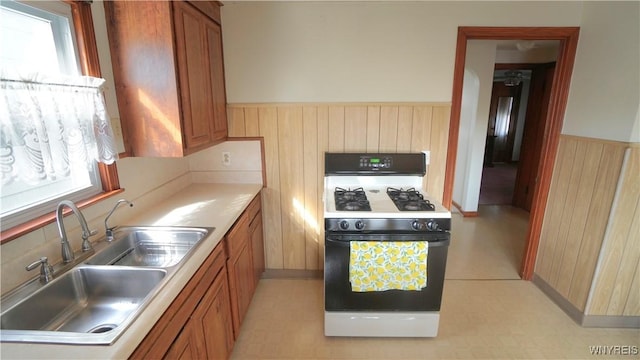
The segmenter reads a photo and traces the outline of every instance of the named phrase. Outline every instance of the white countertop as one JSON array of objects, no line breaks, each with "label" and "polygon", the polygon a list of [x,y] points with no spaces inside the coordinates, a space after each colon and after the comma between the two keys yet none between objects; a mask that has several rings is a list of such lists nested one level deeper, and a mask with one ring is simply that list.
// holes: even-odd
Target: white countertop
[{"label": "white countertop", "polygon": [[123,225],[158,226],[198,226],[215,227],[216,229],[207,239],[200,244],[196,253],[187,260],[155,298],[150,302],[146,308],[113,345],[75,345],[20,343],[0,343],[0,354],[2,359],[126,359],[132,353],[175,298],[180,292],[210,253],[219,242],[255,196],[263,186],[259,184],[192,184],[187,188],[156,204],[152,210],[129,220]]}]

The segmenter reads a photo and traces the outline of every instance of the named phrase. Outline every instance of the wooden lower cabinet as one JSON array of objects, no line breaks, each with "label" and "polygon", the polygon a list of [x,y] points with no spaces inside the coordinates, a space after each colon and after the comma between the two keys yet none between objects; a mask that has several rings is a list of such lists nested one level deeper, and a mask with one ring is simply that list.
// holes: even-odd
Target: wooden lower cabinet
[{"label": "wooden lower cabinet", "polygon": [[261,211],[260,204],[261,198],[259,193],[225,236],[224,240],[219,243],[133,353],[130,359],[226,359],[230,356],[234,342],[239,335],[241,325],[250,304],[259,279],[264,269],[264,249]]},{"label": "wooden lower cabinet", "polygon": [[193,359],[204,358],[200,355],[203,351],[198,349],[198,345],[200,345],[201,339],[196,339],[195,328],[194,330],[196,324],[188,323],[173,343],[163,358],[170,359]]},{"label": "wooden lower cabinet", "polygon": [[253,269],[253,262],[251,254],[251,249],[249,244],[245,244],[235,258],[228,259],[229,277],[229,283],[232,296],[232,305],[233,321],[235,338],[239,337],[240,328],[250,304],[255,288]]},{"label": "wooden lower cabinet", "polygon": [[231,314],[230,297],[227,277],[226,262],[227,258],[224,241],[217,246],[190,280],[182,291],[175,299],[130,357],[132,359],[158,359],[163,358],[170,359],[195,358],[226,359],[230,354],[234,342]]},{"label": "wooden lower cabinet", "polygon": [[232,349],[234,341],[228,283],[226,279],[226,269],[222,269],[190,318],[180,334],[173,343],[164,357],[168,359],[227,359]]},{"label": "wooden lower cabinet", "polygon": [[260,277],[264,269],[264,250],[262,224],[260,205],[261,199],[259,193],[250,204],[227,234],[227,244],[229,255],[227,263],[235,339],[239,336],[240,328],[250,304]]},{"label": "wooden lower cabinet", "polygon": [[263,236],[262,215],[260,211],[251,223],[249,228],[251,241],[253,259],[254,279],[255,285],[257,285],[265,269],[265,265],[264,242]]}]

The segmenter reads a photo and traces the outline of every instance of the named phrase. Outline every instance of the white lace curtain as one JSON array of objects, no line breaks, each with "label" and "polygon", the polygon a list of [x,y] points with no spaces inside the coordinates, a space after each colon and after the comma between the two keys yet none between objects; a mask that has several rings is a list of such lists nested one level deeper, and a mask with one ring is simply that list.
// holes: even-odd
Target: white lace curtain
[{"label": "white lace curtain", "polygon": [[95,161],[111,164],[117,159],[117,151],[114,145],[113,132],[107,115],[102,90],[104,79],[83,76],[79,77],[56,76],[37,74],[22,75],[1,71],[0,76],[0,167],[3,186],[17,180],[31,184],[54,180],[72,175],[74,169],[87,168]]}]

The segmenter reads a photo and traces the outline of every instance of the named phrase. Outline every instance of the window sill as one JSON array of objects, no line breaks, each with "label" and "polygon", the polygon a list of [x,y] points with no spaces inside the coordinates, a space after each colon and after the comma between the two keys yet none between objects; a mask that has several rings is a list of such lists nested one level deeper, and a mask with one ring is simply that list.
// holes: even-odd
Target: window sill
[{"label": "window sill", "polygon": [[[4,244],[16,239],[28,233],[36,230],[56,221],[55,210],[51,212],[41,216],[23,224],[5,230],[3,229],[0,233],[0,244]],[[82,201],[76,202],[78,208],[82,209],[97,203],[98,202],[116,195],[122,193],[125,189],[119,189],[100,193]],[[66,209],[64,212],[65,215],[72,210]]]}]

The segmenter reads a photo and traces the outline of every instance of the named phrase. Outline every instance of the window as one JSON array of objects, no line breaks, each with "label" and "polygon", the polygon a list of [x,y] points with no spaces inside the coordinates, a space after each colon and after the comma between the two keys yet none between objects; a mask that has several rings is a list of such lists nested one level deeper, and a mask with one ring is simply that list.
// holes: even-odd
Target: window
[{"label": "window", "polygon": [[[104,104],[100,90],[95,90],[102,80],[78,76],[82,74],[100,76],[89,3],[55,1],[22,3],[4,0],[0,4],[0,68],[2,72],[3,84],[0,102],[3,125],[0,141],[0,172],[2,183],[0,206],[3,242],[52,221],[55,204],[64,198],[83,203],[119,188],[115,166],[99,163],[85,154],[102,153],[101,143],[102,135],[112,136],[108,118],[97,125],[90,120],[97,117],[79,104],[78,96],[98,105],[94,112],[104,112]],[[32,98],[43,94],[52,97],[32,109],[15,111],[15,97],[20,90]],[[42,122],[32,127],[25,126],[32,119],[31,113]],[[33,147],[39,149],[43,142],[50,143],[46,151],[32,151]],[[78,146],[87,148],[81,152],[75,152]],[[59,145],[53,143],[58,138],[64,138]],[[29,141],[38,143],[31,148]],[[19,88],[24,82],[26,89]],[[77,118],[70,123],[68,118]],[[15,231],[4,231],[10,227]],[[83,39],[80,44],[75,38]],[[54,112],[57,116],[48,116]]]},{"label": "window", "polygon": [[59,73],[69,75],[81,75],[75,42],[75,34],[72,27],[72,20],[71,7],[67,4],[60,2],[43,2],[33,4],[41,8],[37,8],[13,1],[3,1],[0,7],[0,17],[2,21],[0,38],[3,50],[0,56],[0,63],[4,68],[20,69],[45,73]]}]

